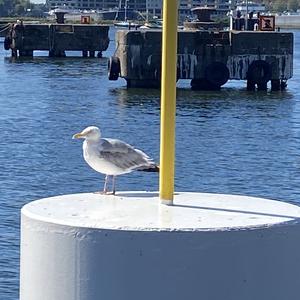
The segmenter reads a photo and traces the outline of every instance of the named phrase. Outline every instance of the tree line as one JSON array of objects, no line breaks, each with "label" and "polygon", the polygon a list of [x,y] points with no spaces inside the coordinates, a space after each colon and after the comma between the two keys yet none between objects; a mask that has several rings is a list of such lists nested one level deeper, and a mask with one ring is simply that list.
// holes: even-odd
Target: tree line
[{"label": "tree line", "polygon": [[271,11],[272,12],[285,12],[287,11],[292,12],[296,12],[299,8],[300,10],[300,0],[266,0],[263,2],[266,6],[267,10]]},{"label": "tree line", "polygon": [[0,17],[4,17],[25,16],[32,16],[39,17],[43,16],[43,13],[49,9],[43,4],[35,4],[30,2],[30,0],[0,0]]}]

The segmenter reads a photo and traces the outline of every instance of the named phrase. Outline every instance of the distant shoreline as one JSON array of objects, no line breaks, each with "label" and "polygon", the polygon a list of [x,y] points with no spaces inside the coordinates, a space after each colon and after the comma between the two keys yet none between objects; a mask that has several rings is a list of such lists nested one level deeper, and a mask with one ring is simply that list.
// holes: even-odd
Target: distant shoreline
[{"label": "distant shoreline", "polygon": [[[298,15],[285,15],[275,16],[275,24],[276,28],[281,27],[279,28],[286,29],[300,29],[300,14]],[[31,22],[48,23],[52,23],[55,21],[54,20],[46,18],[33,18],[18,16],[14,16],[16,17],[4,17],[0,18],[0,24],[9,23],[13,23],[17,21],[19,19],[23,20],[25,22]],[[112,25],[114,24],[114,20],[100,20],[92,23],[106,25]],[[76,21],[72,22],[67,20],[66,23],[79,23]]]}]

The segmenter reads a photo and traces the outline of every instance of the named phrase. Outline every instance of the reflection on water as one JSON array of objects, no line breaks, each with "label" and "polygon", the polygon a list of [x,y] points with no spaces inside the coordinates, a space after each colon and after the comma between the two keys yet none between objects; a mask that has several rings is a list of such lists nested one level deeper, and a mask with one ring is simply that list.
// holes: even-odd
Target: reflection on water
[{"label": "reflection on water", "polygon": [[[102,128],[103,136],[123,139],[148,153],[158,162],[159,156],[159,127],[160,91],[153,89],[126,89],[124,80],[108,81],[106,68],[107,58],[97,59],[80,58],[52,59],[45,57],[11,60],[6,52],[0,49],[0,103],[1,107],[0,122],[1,141],[0,146],[1,181],[0,232],[0,299],[12,300],[18,299],[19,227],[20,207],[33,199],[60,194],[95,191],[102,187],[103,177],[90,169],[82,159],[81,144],[71,139],[73,134],[89,125],[97,125]],[[295,75],[285,92],[246,92],[244,82],[231,82],[218,92],[190,91],[188,81],[180,81],[177,101],[176,190],[242,194],[299,202],[300,170],[300,125],[299,84],[300,56],[297,50],[294,63]],[[158,190],[158,174],[138,172],[122,176],[118,180],[118,190]],[[295,46],[299,46],[300,36],[300,30],[295,35]],[[112,54],[115,46],[111,43],[109,51],[103,54],[108,56]]]}]

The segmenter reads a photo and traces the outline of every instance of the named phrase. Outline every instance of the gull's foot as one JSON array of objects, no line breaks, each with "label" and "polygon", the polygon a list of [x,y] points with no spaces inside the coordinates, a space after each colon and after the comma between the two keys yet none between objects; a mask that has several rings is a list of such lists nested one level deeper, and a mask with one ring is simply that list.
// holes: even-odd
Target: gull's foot
[{"label": "gull's foot", "polygon": [[113,191],[109,192],[111,191],[97,191],[93,193],[96,193],[94,194],[108,195],[115,195],[115,192]]},{"label": "gull's foot", "polygon": [[115,192],[113,191],[109,192],[106,192],[106,195],[115,195]]}]

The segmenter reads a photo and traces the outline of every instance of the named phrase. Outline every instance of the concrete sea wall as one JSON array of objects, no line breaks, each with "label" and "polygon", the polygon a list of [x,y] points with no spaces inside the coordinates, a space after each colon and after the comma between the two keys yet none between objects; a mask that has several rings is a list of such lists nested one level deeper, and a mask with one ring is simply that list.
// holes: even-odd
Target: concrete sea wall
[{"label": "concrete sea wall", "polygon": [[279,16],[276,16],[275,22],[276,26],[276,27],[287,28],[300,28],[300,15],[283,15]]}]

